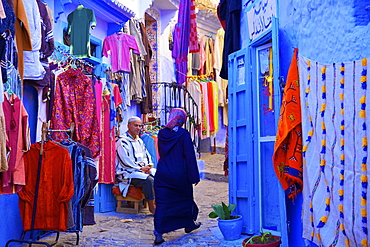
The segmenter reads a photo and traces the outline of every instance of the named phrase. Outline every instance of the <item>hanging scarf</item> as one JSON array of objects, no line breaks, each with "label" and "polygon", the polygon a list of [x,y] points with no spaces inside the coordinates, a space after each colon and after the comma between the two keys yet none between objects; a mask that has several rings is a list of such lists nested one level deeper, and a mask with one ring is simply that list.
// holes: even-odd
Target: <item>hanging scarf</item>
[{"label": "hanging scarf", "polygon": [[293,55],[287,78],[287,82],[284,89],[284,94],[280,114],[273,157],[272,158],[275,171],[278,178],[281,183],[284,190],[288,190],[288,197],[293,198],[302,191],[302,137],[301,114],[300,98],[299,79],[297,60],[297,53],[298,49],[296,48]]}]

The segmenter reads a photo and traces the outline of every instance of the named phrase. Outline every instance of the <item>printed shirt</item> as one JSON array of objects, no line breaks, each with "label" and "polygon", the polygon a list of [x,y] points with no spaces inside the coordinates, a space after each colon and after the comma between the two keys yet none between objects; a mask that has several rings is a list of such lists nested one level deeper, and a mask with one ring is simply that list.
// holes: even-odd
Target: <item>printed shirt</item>
[{"label": "printed shirt", "polygon": [[[96,158],[100,153],[100,128],[96,114],[96,104],[91,80],[79,70],[75,69],[69,69],[58,76],[56,82],[51,121],[51,129],[70,129],[71,123],[75,123],[75,131],[72,139],[90,148],[94,158]],[[65,134],[61,133],[54,133],[53,138],[65,139]]]}]

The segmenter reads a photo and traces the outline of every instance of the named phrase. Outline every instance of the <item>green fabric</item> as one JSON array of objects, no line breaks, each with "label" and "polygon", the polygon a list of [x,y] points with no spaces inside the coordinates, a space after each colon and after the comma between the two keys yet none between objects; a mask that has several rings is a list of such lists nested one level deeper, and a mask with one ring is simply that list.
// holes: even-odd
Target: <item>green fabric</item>
[{"label": "green fabric", "polygon": [[78,8],[68,15],[68,31],[70,34],[70,52],[77,57],[82,58],[91,57],[90,50],[90,31],[89,33],[90,25],[93,29],[96,25],[96,19],[93,10],[85,8]]}]

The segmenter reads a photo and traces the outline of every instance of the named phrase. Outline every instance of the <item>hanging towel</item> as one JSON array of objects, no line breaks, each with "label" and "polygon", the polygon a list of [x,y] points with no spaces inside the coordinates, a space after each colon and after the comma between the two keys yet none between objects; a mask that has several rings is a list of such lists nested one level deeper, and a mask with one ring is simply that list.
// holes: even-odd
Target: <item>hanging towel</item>
[{"label": "hanging towel", "polygon": [[297,61],[297,48],[295,48],[288,74],[281,107],[277,133],[276,136],[276,140],[274,148],[274,153],[272,158],[275,171],[278,178],[281,183],[284,190],[288,190],[288,198],[294,198],[302,189],[302,140],[301,111],[300,98],[299,79]]}]

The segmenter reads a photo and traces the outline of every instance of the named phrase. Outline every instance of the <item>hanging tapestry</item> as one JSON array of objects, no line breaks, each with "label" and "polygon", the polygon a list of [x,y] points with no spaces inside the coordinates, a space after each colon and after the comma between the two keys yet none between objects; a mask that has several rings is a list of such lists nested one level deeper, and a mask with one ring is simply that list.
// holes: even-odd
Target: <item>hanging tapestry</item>
[{"label": "hanging tapestry", "polygon": [[320,246],[368,246],[368,216],[369,206],[367,202],[368,174],[367,168],[368,148],[367,142],[369,133],[367,129],[370,123],[366,113],[370,97],[367,97],[367,76],[368,64],[367,59],[345,63],[321,64],[299,56],[299,68],[301,91],[302,115],[303,150],[303,208],[302,212],[303,228],[303,237],[312,241]]},{"label": "hanging tapestry", "polygon": [[297,62],[297,49],[295,49],[289,70],[284,90],[284,94],[281,107],[278,128],[274,150],[273,159],[273,163],[276,175],[282,185],[283,189],[286,190],[289,198],[294,198],[302,189],[302,138],[301,115],[300,93],[298,69]]}]

